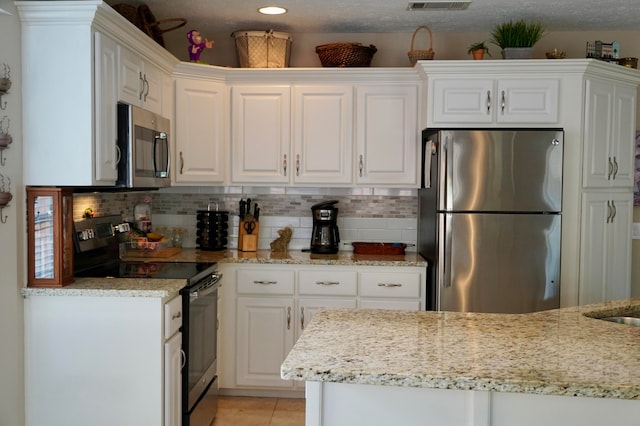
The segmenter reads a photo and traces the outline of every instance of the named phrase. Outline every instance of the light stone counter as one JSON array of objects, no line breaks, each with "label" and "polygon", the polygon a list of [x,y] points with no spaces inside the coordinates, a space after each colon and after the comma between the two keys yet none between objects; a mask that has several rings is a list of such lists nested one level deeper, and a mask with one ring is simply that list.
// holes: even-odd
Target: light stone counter
[{"label": "light stone counter", "polygon": [[316,382],[325,382],[422,388],[504,392],[640,400],[640,328],[594,319],[582,314],[600,317],[640,311],[640,298],[622,301],[527,314],[495,314],[436,312],[417,312],[353,309],[326,310],[317,313],[282,365],[281,378]]},{"label": "light stone counter", "polygon": [[[124,257],[123,260],[154,262],[207,262],[253,264],[289,264],[384,266],[422,266],[426,267],[427,263],[421,256],[415,253],[408,253],[402,256],[355,255],[350,251],[346,251],[333,255],[319,255],[298,251],[292,251],[285,253],[272,253],[267,250],[255,252],[244,252],[232,250],[218,251],[205,251],[194,249],[184,249],[180,252],[170,257],[154,258]],[[185,286],[187,280],[173,279],[127,278],[75,278],[75,282],[67,286],[59,288],[22,288],[22,295],[77,296],[153,297],[168,298],[178,294],[179,290]]]},{"label": "light stone counter", "polygon": [[158,261],[195,262],[213,262],[226,263],[261,264],[337,265],[374,266],[411,266],[426,267],[427,263],[420,255],[414,252],[409,252],[404,255],[356,255],[349,251],[341,251],[333,255],[323,255],[297,251],[291,251],[284,253],[273,253],[268,250],[260,250],[256,252],[245,252],[233,250],[219,251],[206,251],[194,249],[183,249],[179,254]]},{"label": "light stone counter", "polygon": [[67,286],[59,288],[35,288],[29,287],[20,289],[23,296],[87,296],[110,297],[146,297],[166,299],[175,296],[186,284],[186,280],[182,279],[163,279],[141,278],[75,278],[75,282]]}]

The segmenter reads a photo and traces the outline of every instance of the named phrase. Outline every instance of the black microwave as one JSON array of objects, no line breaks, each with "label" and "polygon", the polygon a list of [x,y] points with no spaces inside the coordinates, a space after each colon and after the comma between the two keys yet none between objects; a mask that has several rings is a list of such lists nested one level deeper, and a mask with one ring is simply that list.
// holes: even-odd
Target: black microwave
[{"label": "black microwave", "polygon": [[117,107],[117,143],[119,154],[117,186],[125,188],[158,188],[170,186],[170,151],[169,142],[170,120],[157,114],[129,104],[119,103]]}]

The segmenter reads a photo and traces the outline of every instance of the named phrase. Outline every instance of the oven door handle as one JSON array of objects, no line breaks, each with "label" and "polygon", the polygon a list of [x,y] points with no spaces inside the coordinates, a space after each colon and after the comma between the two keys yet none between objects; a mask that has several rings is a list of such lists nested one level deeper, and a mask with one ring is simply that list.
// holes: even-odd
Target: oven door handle
[{"label": "oven door handle", "polygon": [[193,301],[201,297],[207,296],[215,291],[221,287],[220,281],[224,275],[215,273],[205,282],[205,283],[191,290],[189,294],[190,296],[190,301]]}]

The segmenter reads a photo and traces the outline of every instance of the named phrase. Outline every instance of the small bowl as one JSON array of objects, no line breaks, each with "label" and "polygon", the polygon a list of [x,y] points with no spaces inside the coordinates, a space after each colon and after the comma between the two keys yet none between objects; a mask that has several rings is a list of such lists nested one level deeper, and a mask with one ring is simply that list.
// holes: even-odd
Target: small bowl
[{"label": "small bowl", "polygon": [[637,69],[638,65],[638,58],[632,57],[628,57],[626,58],[621,58],[618,60],[618,64],[629,68]]},{"label": "small bowl", "polygon": [[0,192],[0,207],[5,207],[12,199],[12,194],[9,192]]}]

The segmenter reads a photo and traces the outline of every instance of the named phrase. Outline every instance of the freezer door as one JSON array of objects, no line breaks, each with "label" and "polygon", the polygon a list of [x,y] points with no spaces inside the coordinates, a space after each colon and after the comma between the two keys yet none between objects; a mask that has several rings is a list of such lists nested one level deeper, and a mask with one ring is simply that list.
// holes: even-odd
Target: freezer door
[{"label": "freezer door", "polygon": [[439,211],[474,211],[561,212],[562,184],[563,133],[559,130],[518,130],[446,130],[441,132],[440,137],[441,144],[439,166]]},{"label": "freezer door", "polygon": [[439,215],[440,238],[437,269],[439,310],[470,312],[523,313],[558,308],[560,291],[560,254],[561,214],[483,214],[446,213]]}]

